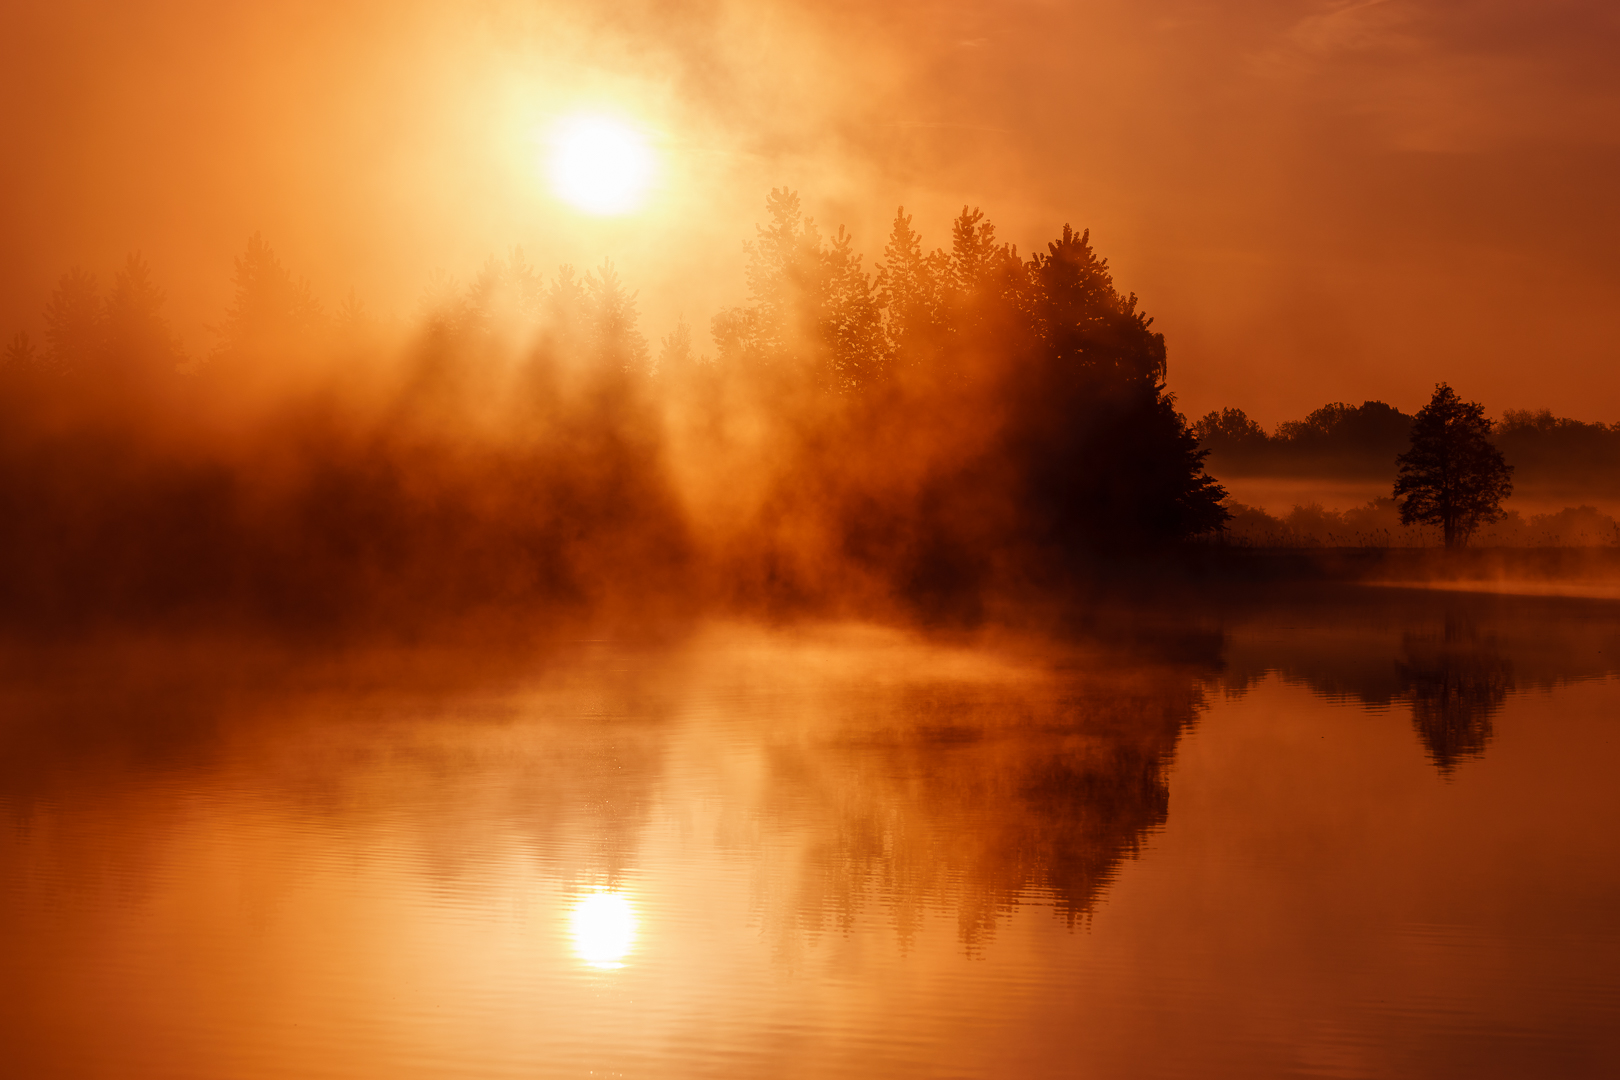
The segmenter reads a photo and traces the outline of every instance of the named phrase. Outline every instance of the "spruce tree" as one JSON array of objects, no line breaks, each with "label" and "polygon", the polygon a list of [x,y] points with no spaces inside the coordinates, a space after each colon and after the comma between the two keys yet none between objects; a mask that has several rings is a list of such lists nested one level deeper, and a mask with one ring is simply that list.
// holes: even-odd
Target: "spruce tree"
[{"label": "spruce tree", "polygon": [[104,344],[104,311],[98,285],[93,275],[75,267],[62,277],[44,309],[46,356],[52,367],[66,374],[82,373],[99,360]]},{"label": "spruce tree", "polygon": [[925,253],[919,235],[912,226],[912,217],[901,207],[897,211],[883,259],[876,272],[876,302],[885,315],[884,353],[886,365],[892,370],[912,369],[929,363],[940,345],[943,328],[943,305],[947,256],[941,251]]},{"label": "spruce tree", "polygon": [[239,371],[242,365],[284,365],[291,356],[304,353],[316,344],[326,327],[327,319],[307,280],[295,276],[286,269],[259,232],[249,238],[245,252],[235,260],[233,280],[235,291],[233,303],[219,329],[220,339],[212,358]]},{"label": "spruce tree", "polygon": [[184,358],[178,341],[162,311],[167,295],[154,281],[149,265],[138,252],[129,256],[115,278],[105,304],[103,320],[104,370],[115,382],[160,383],[176,373]]}]

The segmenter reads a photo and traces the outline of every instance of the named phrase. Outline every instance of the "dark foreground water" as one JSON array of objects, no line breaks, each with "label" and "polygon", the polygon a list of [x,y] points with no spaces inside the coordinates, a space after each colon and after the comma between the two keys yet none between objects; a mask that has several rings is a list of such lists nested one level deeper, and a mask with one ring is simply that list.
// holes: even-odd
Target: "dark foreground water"
[{"label": "dark foreground water", "polygon": [[1098,613],[1061,640],[1000,635],[953,642],[867,627],[717,629],[661,646],[576,641],[520,659],[378,652],[316,658],[193,643],[30,651],[6,661],[0,752],[0,1074],[22,1078],[830,1077],[1595,1077],[1620,1075],[1620,604],[1366,589],[1155,616]]}]

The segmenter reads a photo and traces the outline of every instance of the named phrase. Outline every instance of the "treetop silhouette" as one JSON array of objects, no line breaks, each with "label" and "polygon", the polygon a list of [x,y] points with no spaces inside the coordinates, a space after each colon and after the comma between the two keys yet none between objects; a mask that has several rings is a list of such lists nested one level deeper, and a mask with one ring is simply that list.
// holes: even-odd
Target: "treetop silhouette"
[{"label": "treetop silhouette", "polygon": [[77,372],[94,363],[103,346],[102,302],[98,285],[93,275],[75,267],[63,276],[45,306],[44,315],[46,327],[45,336],[48,360],[62,373]]},{"label": "treetop silhouette", "polygon": [[307,279],[294,277],[282,264],[259,232],[255,232],[248,240],[245,252],[234,260],[234,301],[217,330],[220,338],[211,359],[229,364],[263,363],[272,364],[287,357],[275,354],[305,353],[315,346],[327,325],[327,318]]},{"label": "treetop silhouette", "polygon": [[1439,383],[1429,403],[1417,415],[1412,428],[1410,449],[1398,457],[1398,475],[1394,488],[1403,524],[1428,524],[1441,526],[1446,548],[1461,547],[1478,527],[1502,519],[1501,501],[1512,493],[1511,467],[1490,439],[1492,424],[1479,403],[1463,402],[1447,383]]}]

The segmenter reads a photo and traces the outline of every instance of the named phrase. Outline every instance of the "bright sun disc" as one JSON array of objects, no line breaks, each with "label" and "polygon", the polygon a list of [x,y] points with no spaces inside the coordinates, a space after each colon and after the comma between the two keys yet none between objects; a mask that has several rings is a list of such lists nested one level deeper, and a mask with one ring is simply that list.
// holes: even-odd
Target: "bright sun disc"
[{"label": "bright sun disc", "polygon": [[571,917],[571,928],[576,952],[586,963],[599,968],[617,968],[633,946],[637,923],[633,907],[627,897],[619,893],[603,891],[585,896],[574,905]]},{"label": "bright sun disc", "polygon": [[559,122],[551,134],[548,164],[551,185],[558,196],[581,210],[600,216],[628,213],[641,205],[653,178],[655,159],[652,149],[635,129],[619,121],[597,116],[575,116]]}]

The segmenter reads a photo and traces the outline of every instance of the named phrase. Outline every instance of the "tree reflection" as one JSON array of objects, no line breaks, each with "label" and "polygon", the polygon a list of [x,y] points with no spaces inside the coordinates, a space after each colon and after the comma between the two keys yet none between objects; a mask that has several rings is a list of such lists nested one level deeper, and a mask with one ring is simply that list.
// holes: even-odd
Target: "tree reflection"
[{"label": "tree reflection", "polygon": [[885,701],[846,701],[822,737],[774,746],[769,822],[780,835],[806,836],[803,871],[787,868],[779,876],[798,892],[794,900],[764,907],[795,912],[794,925],[779,927],[784,945],[801,929],[848,928],[862,912],[880,906],[907,943],[929,910],[955,910],[961,943],[973,954],[990,941],[1000,920],[1021,905],[1049,903],[1071,927],[1091,913],[1122,866],[1167,819],[1170,799],[1166,774],[1179,738],[1204,708],[1206,680],[1216,672],[1218,639],[1204,638],[1196,662],[1137,653],[1095,655],[1070,663],[1060,674],[991,686],[918,685]]},{"label": "tree reflection", "polygon": [[1461,761],[1482,756],[1492,734],[1492,718],[1513,688],[1512,664],[1496,651],[1492,642],[1480,639],[1472,622],[1456,617],[1448,617],[1440,637],[1406,633],[1397,666],[1406,695],[1410,697],[1414,725],[1434,765],[1448,777]]},{"label": "tree reflection", "polygon": [[1427,757],[1446,778],[1467,761],[1481,757],[1491,743],[1494,718],[1511,693],[1609,677],[1620,671],[1620,619],[1613,604],[1574,597],[1522,597],[1430,591],[1363,588],[1247,598],[1226,622],[1227,639],[1221,683],[1228,693],[1243,694],[1270,673],[1333,700],[1352,702],[1378,710],[1407,706]]}]

